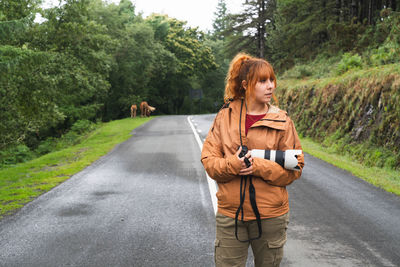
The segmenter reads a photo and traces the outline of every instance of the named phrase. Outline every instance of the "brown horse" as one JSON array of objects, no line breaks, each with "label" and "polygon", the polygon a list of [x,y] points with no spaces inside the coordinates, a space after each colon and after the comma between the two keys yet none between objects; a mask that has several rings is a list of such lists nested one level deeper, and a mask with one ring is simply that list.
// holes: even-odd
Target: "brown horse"
[{"label": "brown horse", "polygon": [[131,118],[132,118],[136,117],[137,105],[135,104],[134,103],[131,107]]},{"label": "brown horse", "polygon": [[140,107],[141,113],[141,117],[149,117],[151,112],[155,111],[156,108],[154,107],[149,106],[147,102],[146,101],[142,101],[144,102],[141,102]]}]

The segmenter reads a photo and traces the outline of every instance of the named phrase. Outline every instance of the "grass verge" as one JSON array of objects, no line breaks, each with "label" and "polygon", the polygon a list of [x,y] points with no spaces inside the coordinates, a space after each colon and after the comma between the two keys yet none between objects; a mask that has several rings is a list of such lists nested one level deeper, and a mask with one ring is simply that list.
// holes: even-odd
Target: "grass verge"
[{"label": "grass verge", "polygon": [[0,219],[5,216],[13,213],[35,198],[51,189],[85,168],[102,156],[108,153],[116,145],[123,142],[131,137],[130,132],[135,128],[150,120],[152,118],[127,118],[106,123],[87,135],[87,137],[78,144],[59,151],[53,152],[28,162],[19,164],[0,170]]},{"label": "grass verge", "polygon": [[364,180],[373,185],[400,196],[400,172],[385,168],[371,167],[367,167],[361,164],[354,161],[350,156],[342,155],[338,155],[337,153],[329,152],[329,149],[315,142],[308,138],[301,138],[301,141],[304,152],[327,162],[335,166],[348,171],[354,175]]}]

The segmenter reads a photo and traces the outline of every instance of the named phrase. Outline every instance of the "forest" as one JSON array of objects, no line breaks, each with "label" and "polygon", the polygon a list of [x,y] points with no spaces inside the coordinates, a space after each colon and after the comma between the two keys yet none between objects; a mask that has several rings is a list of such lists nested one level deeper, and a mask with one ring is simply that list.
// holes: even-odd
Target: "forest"
[{"label": "forest", "polygon": [[[0,166],[14,164],[50,152],[56,138],[74,139],[77,134],[91,128],[94,124],[129,117],[131,105],[144,100],[157,109],[154,115],[175,114],[195,114],[216,112],[223,103],[224,81],[229,62],[237,52],[243,51],[270,61],[281,80],[300,79],[319,79],[341,75],[349,70],[388,65],[398,63],[400,58],[400,0],[243,0],[241,13],[229,14],[224,0],[219,0],[214,15],[213,28],[207,32],[188,26],[186,22],[161,14],[155,14],[145,17],[136,9],[134,1],[122,0],[117,4],[110,4],[101,0],[67,0],[58,6],[47,9],[41,8],[42,0],[0,0]],[[290,96],[282,94],[282,107],[296,111],[298,107],[290,105]],[[400,167],[400,153],[397,148],[395,157],[391,167]],[[393,110],[395,120],[399,120],[398,107]],[[41,22],[34,21],[38,13],[45,19]],[[399,133],[388,137],[400,141]],[[317,131],[309,136],[319,137]],[[390,142],[380,144],[388,147]]]}]

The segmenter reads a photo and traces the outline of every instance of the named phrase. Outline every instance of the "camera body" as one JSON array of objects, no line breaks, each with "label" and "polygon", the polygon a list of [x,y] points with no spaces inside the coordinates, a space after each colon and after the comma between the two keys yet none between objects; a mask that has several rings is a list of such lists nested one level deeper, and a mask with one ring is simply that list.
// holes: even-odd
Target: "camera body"
[{"label": "camera body", "polygon": [[[242,149],[240,153],[239,154],[239,158],[241,158],[245,156],[248,152],[248,147],[246,146],[242,146]],[[238,150],[240,147],[239,145]]]},{"label": "camera body", "polygon": [[[242,149],[240,153],[239,154],[239,158],[241,158],[245,156],[248,152],[248,147],[246,146],[242,146]],[[245,158],[244,161],[245,163],[247,168],[251,166],[251,164],[249,160],[247,159],[249,158]],[[238,150],[240,147],[239,145]]]}]

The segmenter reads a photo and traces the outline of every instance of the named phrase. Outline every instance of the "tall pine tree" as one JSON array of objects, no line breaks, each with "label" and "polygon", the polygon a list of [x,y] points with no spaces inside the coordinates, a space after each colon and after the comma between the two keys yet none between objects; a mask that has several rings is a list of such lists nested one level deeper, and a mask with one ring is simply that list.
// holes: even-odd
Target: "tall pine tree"
[{"label": "tall pine tree", "polygon": [[228,49],[235,53],[238,51],[245,51],[256,55],[261,58],[265,58],[265,51],[266,25],[273,22],[273,15],[276,5],[275,0],[246,0],[243,4],[244,9],[241,13],[230,15],[228,27],[226,33],[230,38]]},{"label": "tall pine tree", "polygon": [[214,19],[212,26],[213,26],[213,37],[216,39],[220,40],[224,40],[225,38],[224,32],[226,31],[228,22],[227,19],[227,9],[226,5],[225,0],[218,0],[217,9],[214,13],[215,18]]}]

